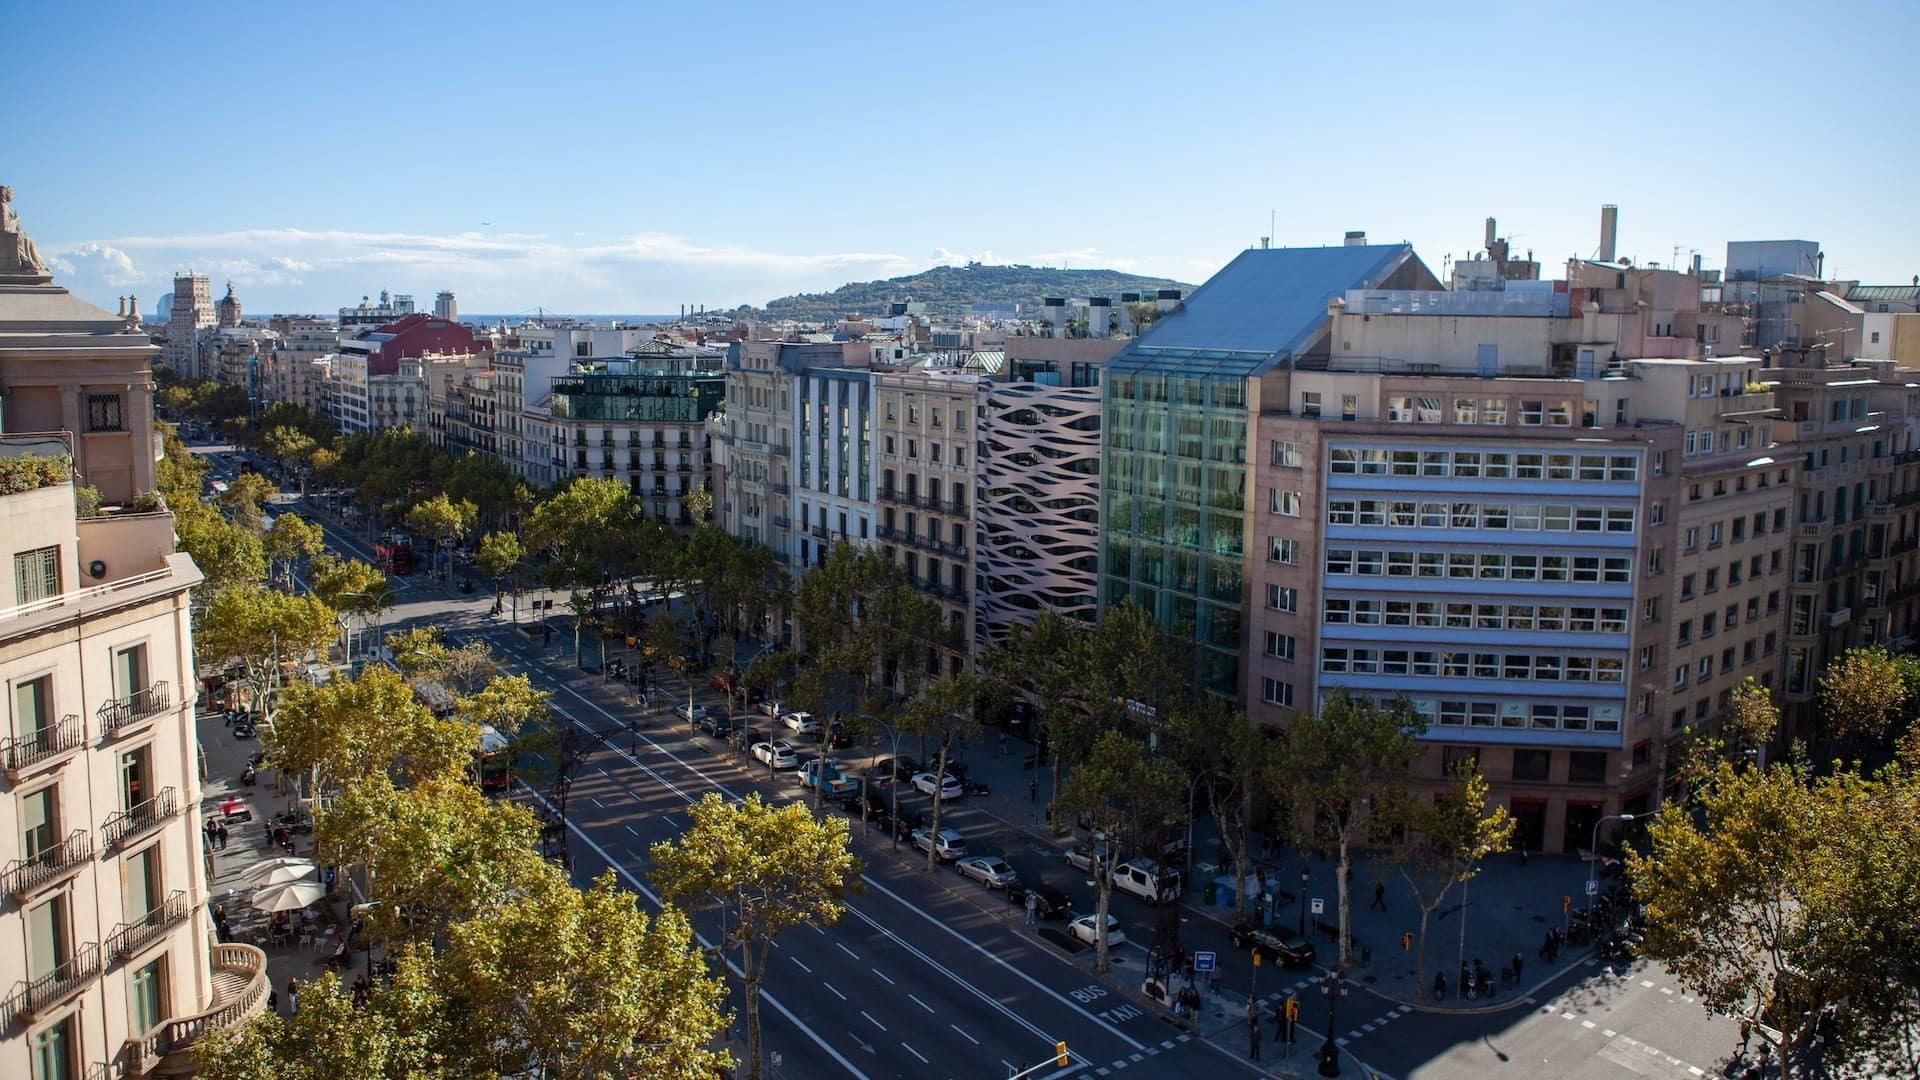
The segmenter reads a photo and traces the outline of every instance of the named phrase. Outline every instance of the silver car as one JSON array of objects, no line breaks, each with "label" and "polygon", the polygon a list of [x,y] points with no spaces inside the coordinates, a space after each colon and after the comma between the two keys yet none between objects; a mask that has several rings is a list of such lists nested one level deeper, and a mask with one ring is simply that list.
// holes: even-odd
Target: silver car
[{"label": "silver car", "polygon": [[1005,888],[1017,882],[1018,876],[1013,867],[1000,857],[982,855],[963,858],[957,861],[956,870],[963,876],[977,881],[991,889]]}]

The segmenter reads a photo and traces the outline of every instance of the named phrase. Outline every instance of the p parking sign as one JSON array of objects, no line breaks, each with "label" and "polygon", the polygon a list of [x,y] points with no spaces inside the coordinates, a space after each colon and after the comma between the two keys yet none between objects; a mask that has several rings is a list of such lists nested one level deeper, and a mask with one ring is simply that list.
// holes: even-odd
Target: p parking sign
[{"label": "p parking sign", "polygon": [[1323,898],[1316,897],[1311,899],[1310,904],[1310,913],[1317,916],[1324,914],[1325,906]]},{"label": "p parking sign", "polygon": [[1212,951],[1196,951],[1193,955],[1193,971],[1200,973],[1212,972],[1216,970],[1216,953]]}]

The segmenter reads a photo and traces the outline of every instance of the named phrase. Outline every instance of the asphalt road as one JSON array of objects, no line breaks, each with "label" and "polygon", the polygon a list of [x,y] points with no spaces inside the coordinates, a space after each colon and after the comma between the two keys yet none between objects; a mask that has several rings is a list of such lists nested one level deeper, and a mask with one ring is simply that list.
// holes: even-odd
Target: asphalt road
[{"label": "asphalt road", "polygon": [[[1026,929],[1000,896],[945,870],[927,874],[923,855],[853,824],[867,888],[838,927],[787,933],[769,962],[761,1015],[768,1048],[781,1058],[775,1077],[1004,1077],[1013,1067],[1044,1062],[1057,1039],[1068,1041],[1074,1063],[1049,1074],[1111,1076],[1130,1068],[1162,1076],[1307,1075],[1328,1019],[1317,970],[1252,969],[1232,950],[1222,923],[1182,909],[1183,942],[1222,951],[1223,981],[1192,1036],[1127,998],[1117,987],[1139,985],[1155,919],[1153,908],[1120,893],[1111,902],[1131,942],[1117,950],[1109,984],[1091,975],[1091,950],[1072,952]],[[1486,1013],[1437,1012],[1409,1006],[1357,983],[1337,1007],[1335,1034],[1346,1075],[1384,1078],[1736,1076],[1736,1028],[1678,992],[1664,974],[1638,965],[1627,975],[1583,965],[1525,998]],[[686,694],[659,695],[643,710],[619,687],[582,673],[489,614],[489,594],[459,595],[416,574],[405,581],[385,628],[424,623],[487,639],[513,669],[549,691],[566,721],[608,736],[577,774],[568,804],[576,875],[584,882],[611,865],[627,885],[652,900],[646,881],[649,845],[677,835],[686,803],[713,789],[733,798],[755,791],[777,801],[808,797],[786,771],[769,780],[766,769],[691,731],[668,710]],[[1069,893],[1076,913],[1093,911],[1093,883],[1058,859],[1058,850],[962,799],[944,810],[942,825],[962,831],[974,853],[1002,854],[1026,880],[1045,880]],[[1247,1063],[1246,990],[1263,1001],[1263,1013],[1288,992],[1299,994],[1303,1009],[1299,1043],[1289,1058],[1267,1025],[1262,1065]],[[344,535],[322,518],[333,549],[368,559],[363,535]],[[697,912],[695,923],[709,943],[720,939],[719,915]],[[902,787],[901,809],[926,807],[930,800]],[[718,705],[718,697],[700,685],[695,701]]]}]

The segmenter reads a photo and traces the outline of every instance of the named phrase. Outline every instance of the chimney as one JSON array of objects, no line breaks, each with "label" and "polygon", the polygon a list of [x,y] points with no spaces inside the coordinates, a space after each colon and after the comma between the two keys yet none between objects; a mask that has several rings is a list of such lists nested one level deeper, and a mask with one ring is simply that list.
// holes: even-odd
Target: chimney
[{"label": "chimney", "polygon": [[1368,243],[1365,230],[1347,230],[1344,236],[1344,245],[1349,247],[1358,246],[1364,246]]},{"label": "chimney", "polygon": [[1699,253],[1694,253],[1692,260],[1692,275],[1697,278],[1702,276],[1703,270],[1703,255]]},{"label": "chimney", "polygon": [[1485,246],[1490,250],[1493,246],[1497,238],[1496,218],[1489,216],[1485,222]]},{"label": "chimney", "polygon": [[1616,259],[1617,229],[1618,210],[1616,204],[1604,204],[1601,209],[1601,219],[1599,253],[1599,261],[1610,263]]},{"label": "chimney", "polygon": [[1103,339],[1108,336],[1112,300],[1107,297],[1089,297],[1088,302],[1088,332],[1090,337]]},{"label": "chimney", "polygon": [[1162,313],[1169,312],[1180,306],[1182,299],[1182,292],[1178,289],[1162,289],[1157,292],[1155,304],[1157,309]]}]

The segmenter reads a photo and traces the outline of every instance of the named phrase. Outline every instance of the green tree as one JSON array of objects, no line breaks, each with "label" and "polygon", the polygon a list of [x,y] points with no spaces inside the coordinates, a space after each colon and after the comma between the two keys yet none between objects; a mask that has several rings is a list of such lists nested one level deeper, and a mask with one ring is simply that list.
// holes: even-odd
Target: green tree
[{"label": "green tree", "polygon": [[[908,700],[897,715],[901,730],[919,737],[923,746],[931,742],[934,748],[932,775],[936,778],[930,827],[934,835],[938,836],[945,801],[940,780],[946,776],[950,754],[955,741],[973,737],[979,730],[977,715],[978,699],[983,690],[978,680],[966,672],[940,680]],[[930,843],[925,867],[930,873],[938,868],[939,856],[937,848]],[[819,800],[819,787],[815,784],[816,808]]]},{"label": "green tree", "polygon": [[1085,704],[1086,690],[1079,661],[1086,653],[1081,643],[1088,630],[1048,610],[1039,614],[1032,623],[1013,625],[1003,642],[989,650],[982,662],[983,669],[1012,694],[1031,703],[1039,733],[1043,741],[1051,772],[1050,794],[1060,792],[1062,759],[1081,761],[1089,752],[1102,727]]},{"label": "green tree", "polygon": [[444,1059],[443,1049],[449,1046],[446,1003],[429,954],[422,949],[396,953],[394,973],[380,984],[365,1006],[357,1006],[332,972],[302,985],[299,1011],[287,1018],[270,1011],[240,1026],[223,1030],[215,1028],[194,1048],[196,1075],[211,1080],[349,1080],[353,1078],[448,1080],[463,1075]]},{"label": "green tree", "polygon": [[1318,711],[1297,713],[1286,728],[1285,772],[1293,780],[1296,809],[1309,816],[1315,841],[1338,850],[1339,962],[1347,964],[1350,953],[1350,888],[1351,846],[1370,826],[1390,824],[1390,815],[1376,815],[1376,803],[1383,807],[1412,783],[1414,764],[1421,752],[1419,737],[1425,733],[1425,722],[1404,697],[1384,702],[1336,688],[1327,695]]},{"label": "green tree", "polygon": [[1230,852],[1235,869],[1235,919],[1246,918],[1248,851],[1248,828],[1258,803],[1283,793],[1279,763],[1280,743],[1237,708],[1217,699],[1203,698],[1178,708],[1170,723],[1182,763],[1205,796],[1205,804]]},{"label": "green tree", "polygon": [[278,493],[278,489],[262,474],[255,472],[243,472],[234,477],[225,493],[220,496],[220,502],[235,523],[257,536],[264,532],[264,505],[270,497]]},{"label": "green tree", "polygon": [[374,614],[392,605],[393,596],[392,586],[386,574],[370,564],[356,559],[344,559],[324,553],[313,560],[309,568],[309,586],[313,595],[337,610],[353,614]]},{"label": "green tree", "polygon": [[697,526],[710,522],[715,501],[712,491],[704,484],[686,495],[683,501],[691,518]]},{"label": "green tree", "polygon": [[1906,711],[1913,696],[1915,662],[1913,658],[1894,655],[1880,645],[1851,648],[1829,665],[1819,680],[1821,712],[1828,737],[1847,746],[1879,741],[1887,734],[1890,723]]},{"label": "green tree", "polygon": [[312,773],[322,793],[375,776],[385,776],[396,786],[406,786],[435,775],[463,775],[478,740],[477,727],[456,717],[437,718],[419,703],[399,674],[383,666],[368,666],[357,679],[335,679],[317,686],[290,686],[277,723],[264,739],[269,758],[286,773]]},{"label": "green tree", "polygon": [[280,580],[285,590],[292,591],[294,567],[302,557],[316,557],[326,550],[324,534],[320,527],[289,511],[277,516],[272,526],[266,530],[261,540],[263,552],[270,561],[275,577]]},{"label": "green tree", "polygon": [[231,523],[215,510],[195,501],[199,496],[195,493],[181,499],[168,495],[168,506],[175,510],[175,526],[180,548],[189,555],[204,576],[203,592],[218,593],[237,588],[256,587],[266,577],[266,559],[260,538],[244,527]]},{"label": "green tree", "polygon": [[197,630],[196,642],[202,670],[217,670],[229,661],[239,661],[258,709],[271,721],[274,689],[278,682],[280,662],[302,658],[312,651],[324,649],[337,635],[335,612],[311,596],[294,596],[267,590],[235,588],[215,593],[203,614]]},{"label": "green tree", "polygon": [[[447,555],[448,549],[471,533],[477,525],[478,511],[474,503],[464,500],[452,501],[442,492],[414,506],[408,513],[406,519],[408,527],[433,540],[437,563]],[[449,558],[445,564],[445,576],[450,578],[451,562]]]},{"label": "green tree", "polygon": [[847,822],[840,818],[817,819],[803,805],[767,806],[756,794],[739,803],[727,803],[716,793],[709,793],[687,811],[690,824],[678,840],[659,843],[652,847],[654,885],[667,902],[685,905],[718,902],[728,923],[723,948],[737,950],[743,979],[750,1080],[760,1078],[763,1058],[759,1000],[769,950],[777,937],[796,926],[833,926],[845,912],[848,894],[859,886],[860,864],[850,850]]},{"label": "green tree", "polygon": [[492,581],[498,598],[504,583],[511,583],[513,595],[512,621],[517,623],[518,580],[520,569],[526,558],[526,553],[521,544],[518,534],[510,531],[491,532],[483,537],[477,547],[474,562],[476,567]]},{"label": "green tree", "polygon": [[[1094,870],[1097,892],[1095,926],[1104,929],[1110,911],[1113,852],[1122,839],[1137,836],[1145,827],[1157,830],[1181,807],[1187,781],[1174,761],[1150,756],[1144,742],[1119,730],[1109,730],[1099,736],[1086,760],[1078,764],[1069,775],[1055,805],[1056,811],[1077,817],[1096,837],[1096,851],[1102,843],[1106,851],[1096,859]],[[1101,932],[1096,941],[1096,972],[1103,974],[1110,968],[1107,935]]]},{"label": "green tree", "polygon": [[1743,769],[1723,762],[1700,794],[1701,814],[1671,803],[1657,812],[1649,831],[1651,850],[1626,853],[1627,876],[1646,917],[1641,954],[1662,963],[1681,985],[1714,1011],[1750,1022],[1785,1078],[1809,1072],[1806,1049],[1817,1030],[1824,1030],[1821,1065],[1837,1071],[1870,1070],[1874,1061],[1913,1060],[1911,1038],[1920,1014],[1920,873],[1920,785],[1911,772],[1895,769],[1868,780],[1846,770],[1816,779],[1788,765]]},{"label": "green tree", "polygon": [[1780,712],[1772,699],[1769,687],[1749,675],[1733,692],[1729,704],[1722,712],[1720,719],[1720,734],[1727,752],[1736,756],[1757,755],[1771,742],[1779,726]]},{"label": "green tree", "polygon": [[1455,885],[1463,886],[1477,874],[1480,862],[1510,846],[1516,824],[1504,806],[1488,807],[1488,783],[1475,764],[1460,764],[1449,775],[1447,789],[1426,803],[1411,795],[1400,801],[1400,823],[1406,827],[1406,838],[1395,853],[1398,867],[1421,911],[1415,985],[1415,993],[1425,993],[1426,949],[1431,916],[1451,894]]},{"label": "green tree", "polygon": [[[635,510],[626,485],[615,478],[582,478],[571,482],[533,510],[522,532],[527,550],[548,556],[544,569],[549,586],[586,592],[592,612],[598,612],[615,568],[627,565],[634,557]],[[576,662],[578,658],[578,630],[576,625]]]}]

